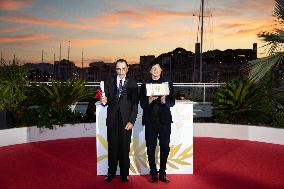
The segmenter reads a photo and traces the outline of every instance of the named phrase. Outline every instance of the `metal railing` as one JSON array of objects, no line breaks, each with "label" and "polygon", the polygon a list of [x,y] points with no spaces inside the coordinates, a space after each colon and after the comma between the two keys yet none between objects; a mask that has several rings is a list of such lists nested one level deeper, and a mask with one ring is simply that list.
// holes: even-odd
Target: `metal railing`
[{"label": "metal railing", "polygon": [[[201,102],[201,101],[197,99],[200,99],[202,95],[202,102],[204,103],[209,101],[205,99],[209,99],[205,97],[207,96],[208,97],[210,93],[210,97],[214,96],[215,90],[218,88],[226,84],[224,83],[174,83],[174,85],[175,89],[182,88],[179,90],[183,90],[187,91],[184,93],[189,94],[189,99],[194,100],[196,99],[197,101]],[[202,90],[196,93],[198,94],[193,94],[195,93],[191,91],[197,91],[195,90],[190,91],[191,88],[196,89],[200,89]],[[214,90],[212,90],[213,88]],[[177,89],[176,91],[178,91]],[[207,92],[207,95],[206,94]]]},{"label": "metal railing", "polygon": [[[174,83],[175,91],[176,93],[181,91],[184,93],[185,93],[187,99],[190,100],[203,103],[210,102],[214,96],[216,90],[220,87],[226,84],[224,83]],[[100,86],[100,82],[86,82],[86,86],[89,87],[91,87],[95,89],[99,87]],[[51,84],[51,82],[37,82],[35,83],[40,83]],[[138,83],[138,86],[141,86],[141,83]]]}]

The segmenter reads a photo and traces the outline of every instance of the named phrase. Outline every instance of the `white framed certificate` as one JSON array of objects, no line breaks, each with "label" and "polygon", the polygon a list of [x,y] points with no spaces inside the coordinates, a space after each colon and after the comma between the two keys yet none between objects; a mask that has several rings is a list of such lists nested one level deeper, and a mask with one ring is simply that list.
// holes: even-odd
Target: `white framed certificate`
[{"label": "white framed certificate", "polygon": [[149,96],[160,96],[169,95],[169,86],[168,82],[164,82],[162,83],[147,83],[146,86],[146,95]]}]

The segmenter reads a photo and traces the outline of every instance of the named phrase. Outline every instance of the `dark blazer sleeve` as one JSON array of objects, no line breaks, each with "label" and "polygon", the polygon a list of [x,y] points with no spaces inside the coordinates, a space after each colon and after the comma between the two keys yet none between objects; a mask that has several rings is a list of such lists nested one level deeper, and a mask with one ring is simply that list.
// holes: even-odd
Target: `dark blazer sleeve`
[{"label": "dark blazer sleeve", "polygon": [[146,96],[146,84],[147,83],[143,82],[140,89],[140,96],[139,94],[140,105],[143,110],[147,108],[148,106],[149,108],[149,97]]},{"label": "dark blazer sleeve", "polygon": [[132,79],[131,92],[131,110],[129,118],[129,122],[133,124],[135,123],[137,117],[138,109],[138,86],[137,81],[133,80]]}]

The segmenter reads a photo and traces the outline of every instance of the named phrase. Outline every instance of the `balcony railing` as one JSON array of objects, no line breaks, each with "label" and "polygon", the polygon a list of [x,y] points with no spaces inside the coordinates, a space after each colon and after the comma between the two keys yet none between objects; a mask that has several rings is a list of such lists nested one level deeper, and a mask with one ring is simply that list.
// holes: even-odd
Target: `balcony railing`
[{"label": "balcony railing", "polygon": [[[224,83],[174,83],[175,92],[177,93],[180,92],[186,95],[186,99],[197,102],[202,103],[204,103],[211,102],[214,97],[216,90],[220,87],[226,84]],[[87,87],[91,87],[95,89],[96,89],[100,86],[100,82],[87,82],[86,85]],[[36,82],[38,83],[42,83],[51,84],[51,82]],[[138,86],[141,86],[141,83],[138,83]]]}]

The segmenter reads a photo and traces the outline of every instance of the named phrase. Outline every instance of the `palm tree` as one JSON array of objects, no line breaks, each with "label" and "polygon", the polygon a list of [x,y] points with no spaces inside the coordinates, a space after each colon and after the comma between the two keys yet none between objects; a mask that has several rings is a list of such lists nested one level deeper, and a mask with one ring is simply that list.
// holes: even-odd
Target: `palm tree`
[{"label": "palm tree", "polygon": [[267,102],[271,108],[272,125],[277,126],[284,125],[284,120],[283,116],[284,108],[284,93],[280,86],[280,80],[277,73],[279,66],[283,64],[284,60],[284,0],[275,0],[274,16],[276,19],[273,31],[268,31],[258,34],[258,37],[262,39],[265,43],[264,48],[265,46],[269,56],[259,59],[257,59],[248,63],[250,70],[249,75],[249,79],[258,85],[262,90],[263,96],[266,96]]},{"label": "palm tree", "polygon": [[268,52],[268,56],[264,58],[254,60],[254,61],[249,62],[250,69],[249,78],[252,82],[258,83],[265,78],[267,78],[267,76],[271,76],[271,73],[275,73],[280,64],[283,64],[284,54],[283,50],[284,40],[284,26],[283,28],[284,20],[284,0],[275,0],[276,3],[274,11],[274,16],[276,17],[275,26],[273,31],[266,31],[259,34],[258,33],[258,37],[262,39],[266,44],[264,46],[267,48]]},{"label": "palm tree", "polygon": [[85,85],[85,81],[72,79],[71,80],[67,80],[66,83],[58,81],[53,81],[51,85],[44,84],[36,85],[32,85],[28,92],[27,91],[29,98],[30,96],[29,101],[32,105],[47,106],[48,106],[61,109],[62,108],[68,108],[68,107],[76,102],[89,98],[94,98],[94,96],[93,92],[88,89]]},{"label": "palm tree", "polygon": [[213,113],[213,117],[215,121],[220,122],[230,123],[251,124],[263,124],[268,122],[269,118],[267,112],[268,107],[266,105],[265,100],[260,90],[252,82],[244,80],[232,80],[224,86],[217,90],[216,98],[213,102],[214,107]]},{"label": "palm tree", "polygon": [[53,81],[50,85],[46,84],[34,84],[29,87],[26,91],[28,97],[26,103],[28,108],[26,112],[22,116],[18,124],[20,126],[32,125],[36,125],[39,127],[44,127],[52,129],[56,125],[62,126],[66,123],[72,123],[81,122],[82,116],[80,113],[72,112],[70,106],[76,102],[90,98],[95,98],[94,93],[86,87],[85,81],[72,79],[65,82],[57,81]]}]

